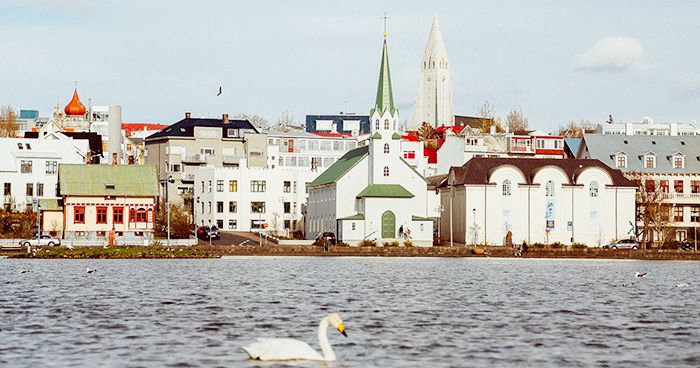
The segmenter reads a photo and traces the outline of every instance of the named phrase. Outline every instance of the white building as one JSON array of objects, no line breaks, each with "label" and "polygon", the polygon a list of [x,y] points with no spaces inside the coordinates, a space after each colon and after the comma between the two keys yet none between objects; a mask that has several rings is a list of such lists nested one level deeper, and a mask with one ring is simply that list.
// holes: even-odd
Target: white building
[{"label": "white building", "polygon": [[596,134],[621,135],[655,135],[678,136],[693,136],[700,135],[700,129],[696,126],[694,121],[689,123],[656,123],[651,117],[645,117],[638,123],[631,122],[621,123],[614,123],[598,124],[596,127]]},{"label": "white building", "polygon": [[267,165],[263,167],[249,166],[243,157],[237,167],[221,167],[209,166],[198,169],[194,174],[194,205],[195,223],[202,225],[214,224],[222,230],[250,231],[263,228],[266,224],[268,232],[304,231],[303,217],[308,195],[307,189],[309,184],[327,168],[331,166],[348,151],[357,147],[357,139],[345,134],[294,132],[268,132],[267,137]]},{"label": "white building", "polygon": [[0,181],[3,187],[2,208],[6,211],[23,211],[27,208],[31,208],[34,199],[52,199],[57,198],[56,194],[58,165],[64,163],[82,164],[86,162],[86,152],[88,152],[88,142],[84,140],[74,140],[60,133],[46,134],[37,139],[17,138],[0,138]]},{"label": "white building", "polygon": [[418,91],[412,120],[414,130],[419,128],[422,123],[426,122],[435,128],[444,125],[452,125],[454,121],[449,63],[444,43],[436,17],[434,17],[430,33],[426,47],[421,68]]},{"label": "white building", "polygon": [[502,245],[506,243],[507,234],[511,231],[513,244],[522,242],[550,244],[556,242],[565,244],[582,243],[591,246],[602,246],[611,241],[635,236],[635,196],[636,186],[619,172],[598,160],[565,159],[473,158],[461,167],[453,167],[439,188],[441,203],[445,210],[441,218],[441,237],[456,243]]},{"label": "white building", "polygon": [[350,151],[313,181],[310,186],[306,228],[306,239],[313,239],[322,231],[334,231],[340,240],[355,246],[365,239],[376,239],[380,245],[385,242],[403,241],[400,232],[401,227],[414,244],[420,246],[431,246],[433,237],[433,221],[428,218],[428,208],[435,208],[438,203],[429,203],[426,180],[403,159],[401,149],[401,136],[398,132],[399,115],[394,103],[389,68],[387,45],[385,37],[383,49],[376,102],[370,113],[370,137],[365,145]]}]

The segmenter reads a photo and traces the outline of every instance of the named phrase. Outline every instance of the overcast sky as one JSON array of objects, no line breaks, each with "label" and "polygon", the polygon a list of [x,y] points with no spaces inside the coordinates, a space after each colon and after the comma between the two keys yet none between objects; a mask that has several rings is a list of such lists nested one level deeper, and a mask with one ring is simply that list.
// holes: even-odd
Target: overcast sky
[{"label": "overcast sky", "polygon": [[[498,115],[504,116],[511,108],[521,108],[533,128],[550,131],[566,121],[586,119],[602,123],[611,113],[616,120],[637,121],[647,115],[658,121],[688,122],[700,118],[700,1],[434,1],[195,1],[1,0],[0,5],[0,104],[39,111],[46,117],[58,100],[62,108],[70,99],[75,80],[84,104],[90,96],[94,105],[122,105],[124,121],[174,123],[188,110],[198,116],[244,113],[261,115],[272,121],[288,110],[301,122],[306,114],[349,112],[367,114],[375,96],[381,50],[384,11],[389,12],[389,52],[395,97],[402,119],[410,119],[418,85],[419,70],[433,15],[437,13],[450,60],[455,114],[473,115],[486,99],[496,105]],[[216,98],[220,84],[225,92]]]}]

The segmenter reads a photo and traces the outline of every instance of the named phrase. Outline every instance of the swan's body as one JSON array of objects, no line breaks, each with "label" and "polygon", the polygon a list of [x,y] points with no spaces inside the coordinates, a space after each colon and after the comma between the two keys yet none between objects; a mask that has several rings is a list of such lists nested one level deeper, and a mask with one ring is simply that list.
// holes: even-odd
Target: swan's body
[{"label": "swan's body", "polygon": [[630,288],[632,288],[636,285],[633,283],[625,283],[627,284],[623,284],[623,287]]},{"label": "swan's body", "polygon": [[251,359],[264,360],[303,360],[326,361],[334,361],[336,356],[328,340],[327,333],[327,327],[332,324],[342,334],[347,337],[342,320],[338,314],[330,314],[321,320],[318,329],[318,337],[320,346],[323,354],[318,353],[307,343],[299,340],[287,338],[281,338],[259,339],[255,342],[242,347]]},{"label": "swan's body", "polygon": [[689,287],[689,283],[681,283],[676,285],[677,288],[685,288]]}]

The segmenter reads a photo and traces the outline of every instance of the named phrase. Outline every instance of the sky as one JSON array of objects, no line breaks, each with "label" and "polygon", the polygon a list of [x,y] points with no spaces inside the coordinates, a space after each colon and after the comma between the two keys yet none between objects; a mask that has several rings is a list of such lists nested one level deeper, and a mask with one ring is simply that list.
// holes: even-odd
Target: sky
[{"label": "sky", "polygon": [[[585,119],[602,124],[611,114],[616,121],[636,122],[647,116],[658,122],[690,122],[700,119],[700,1],[606,1],[372,1],[201,1],[0,0],[0,98],[0,105],[10,105],[18,109],[40,109],[40,116],[48,116],[58,101],[62,108],[69,102],[75,81],[84,104],[90,97],[94,105],[122,105],[124,122],[175,123],[189,111],[195,116],[258,114],[273,122],[289,111],[301,123],[307,114],[350,112],[366,115],[374,102],[383,36],[383,13],[388,12],[388,40],[394,95],[402,119],[410,120],[418,88],[419,70],[433,17],[437,15],[450,61],[455,115],[474,115],[486,99],[496,107],[497,116],[504,116],[512,109],[521,109],[533,128],[551,132],[566,122]],[[220,85],[224,94],[216,97]]]}]

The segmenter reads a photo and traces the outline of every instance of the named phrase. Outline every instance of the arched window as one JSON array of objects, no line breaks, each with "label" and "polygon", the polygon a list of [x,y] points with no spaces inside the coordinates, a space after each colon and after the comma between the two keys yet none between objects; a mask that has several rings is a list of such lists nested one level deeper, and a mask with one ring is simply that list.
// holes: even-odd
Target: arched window
[{"label": "arched window", "polygon": [[589,188],[589,196],[592,197],[598,197],[599,195],[599,190],[598,183],[594,181],[590,183]]},{"label": "arched window", "polygon": [[375,122],[375,130],[379,130],[380,126],[380,124],[379,119],[376,119]]},{"label": "arched window", "polygon": [[507,179],[503,181],[502,186],[502,195],[506,196],[510,196],[511,194],[511,181]]},{"label": "arched window", "polygon": [[385,119],[384,124],[384,129],[387,130],[390,128],[389,120],[387,119]]},{"label": "arched window", "polygon": [[546,197],[554,197],[554,185],[553,181],[549,180],[546,184]]},{"label": "arched window", "polygon": [[388,177],[389,175],[389,170],[388,166],[385,166],[383,170],[383,176]]},{"label": "arched window", "polygon": [[387,143],[385,143],[383,148],[384,154],[388,154],[390,151],[389,144]]}]

